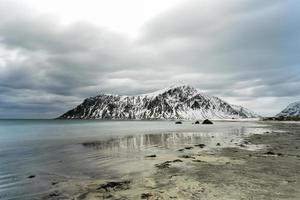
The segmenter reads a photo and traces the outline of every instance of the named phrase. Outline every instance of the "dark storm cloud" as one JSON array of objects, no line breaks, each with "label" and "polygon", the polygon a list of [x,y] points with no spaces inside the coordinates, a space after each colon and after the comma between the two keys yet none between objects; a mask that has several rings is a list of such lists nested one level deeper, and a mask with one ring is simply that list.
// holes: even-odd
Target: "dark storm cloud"
[{"label": "dark storm cloud", "polygon": [[236,0],[226,0],[218,3],[206,0],[198,1],[188,1],[158,16],[145,24],[138,39],[133,40],[86,22],[80,22],[68,25],[62,24],[57,16],[41,15],[13,1],[0,0],[0,117],[14,116],[35,117],[54,117],[79,103],[83,98],[103,92],[107,93],[134,94],[149,92],[176,83],[187,83],[213,95],[219,96],[231,101],[243,104],[262,113],[276,113],[281,106],[300,97],[300,71],[298,54],[300,46],[300,24],[299,3],[295,0],[280,1]]}]

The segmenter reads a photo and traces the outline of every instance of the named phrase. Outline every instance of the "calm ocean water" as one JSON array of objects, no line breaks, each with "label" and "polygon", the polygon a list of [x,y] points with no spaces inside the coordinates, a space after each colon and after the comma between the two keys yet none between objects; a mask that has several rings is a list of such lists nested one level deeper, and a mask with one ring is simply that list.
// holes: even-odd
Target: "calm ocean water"
[{"label": "calm ocean water", "polygon": [[[173,121],[105,121],[89,120],[85,121],[77,120],[72,121],[62,120],[0,120],[0,199],[33,199],[48,191],[52,184],[57,180],[67,179],[72,177],[110,178],[117,177],[127,167],[133,171],[127,169],[125,173],[129,173],[140,170],[146,170],[148,166],[139,166],[135,168],[127,163],[140,161],[148,154],[158,154],[172,150],[176,150],[183,145],[188,145],[204,143],[213,148],[217,142],[221,142],[223,146],[231,146],[234,142],[238,143],[243,137],[253,133],[263,133],[269,127],[253,122],[217,122],[213,125],[196,125],[191,122],[186,122],[181,125],[175,125]],[[27,178],[32,175],[36,176],[33,178]]]}]

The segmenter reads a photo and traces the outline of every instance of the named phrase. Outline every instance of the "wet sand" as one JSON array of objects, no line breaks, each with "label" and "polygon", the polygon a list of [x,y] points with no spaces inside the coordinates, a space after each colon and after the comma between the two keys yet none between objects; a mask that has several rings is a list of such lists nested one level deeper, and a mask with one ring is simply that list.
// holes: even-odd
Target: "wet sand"
[{"label": "wet sand", "polygon": [[[42,199],[76,199],[80,200],[107,199],[225,199],[231,200],[238,199],[300,199],[300,124],[258,122],[269,127],[263,134],[256,134],[245,136],[243,140],[236,141],[230,139],[231,144],[226,144],[221,140],[210,143],[182,145],[167,151],[160,150],[161,146],[155,146],[140,159],[133,159],[127,163],[122,162],[114,167],[109,167],[115,175],[104,178],[94,177],[56,177],[53,185],[48,194],[43,195]],[[103,143],[98,141],[90,141],[82,145],[97,151],[103,147]]]}]

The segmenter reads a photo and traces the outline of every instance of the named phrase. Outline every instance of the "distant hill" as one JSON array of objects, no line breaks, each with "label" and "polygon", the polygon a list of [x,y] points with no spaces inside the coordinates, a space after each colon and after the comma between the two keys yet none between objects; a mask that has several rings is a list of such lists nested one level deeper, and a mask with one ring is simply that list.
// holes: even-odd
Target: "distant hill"
[{"label": "distant hill", "polygon": [[276,117],[300,117],[300,101],[298,102],[296,102],[288,105],[286,108],[276,115]]}]

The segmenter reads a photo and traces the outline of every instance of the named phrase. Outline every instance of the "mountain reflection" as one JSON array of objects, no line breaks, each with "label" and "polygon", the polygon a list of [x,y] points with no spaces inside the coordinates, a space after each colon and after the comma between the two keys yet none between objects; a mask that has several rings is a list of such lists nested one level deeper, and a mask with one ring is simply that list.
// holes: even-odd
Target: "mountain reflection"
[{"label": "mountain reflection", "polygon": [[193,145],[197,144],[202,143],[209,147],[210,146],[215,146],[217,142],[222,144],[222,146],[227,146],[231,144],[237,143],[242,140],[243,136],[250,135],[248,134],[257,132],[257,130],[249,128],[236,128],[230,129],[226,131],[220,132],[209,131],[205,132],[171,132],[155,134],[131,135],[113,138],[107,140],[99,141],[91,141],[82,143],[82,145],[86,147],[90,147],[99,150],[126,151],[137,151],[145,149],[154,148],[163,148],[172,149],[177,148],[180,146],[189,145]]}]

